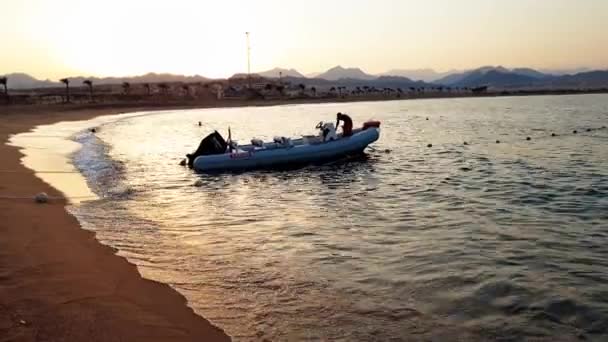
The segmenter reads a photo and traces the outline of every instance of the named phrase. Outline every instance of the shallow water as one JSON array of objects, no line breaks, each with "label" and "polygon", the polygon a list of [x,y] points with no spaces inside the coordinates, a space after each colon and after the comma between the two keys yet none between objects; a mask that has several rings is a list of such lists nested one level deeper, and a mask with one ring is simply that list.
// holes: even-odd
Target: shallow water
[{"label": "shallow water", "polygon": [[[176,111],[126,118],[101,126],[97,135],[82,133],[75,138],[84,146],[73,158],[100,199],[71,207],[86,228],[96,230],[100,240],[115,247],[139,267],[145,276],[171,284],[188,298],[191,307],[239,340],[451,340],[457,338],[464,340],[580,339],[605,340],[608,334],[608,129],[596,129],[608,124],[608,95],[427,100]],[[370,117],[383,121],[381,138],[363,159],[287,171],[265,171],[237,174],[199,175],[177,165],[184,154],[194,149],[203,136],[215,128],[224,133],[228,125],[243,144],[251,137],[310,134],[319,120],[333,120],[337,111],[350,113],[357,125]],[[203,179],[203,187],[192,186],[197,179]]]}]

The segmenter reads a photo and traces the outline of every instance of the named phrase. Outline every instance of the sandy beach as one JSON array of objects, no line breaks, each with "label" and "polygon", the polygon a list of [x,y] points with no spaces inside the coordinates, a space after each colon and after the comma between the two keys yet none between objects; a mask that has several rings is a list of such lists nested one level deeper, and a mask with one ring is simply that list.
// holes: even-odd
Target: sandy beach
[{"label": "sandy beach", "polygon": [[[5,107],[0,110],[0,158],[3,162],[0,172],[0,264],[0,341],[226,341],[230,339],[224,332],[193,312],[187,305],[185,298],[167,285],[142,278],[135,266],[115,254],[113,249],[99,243],[92,232],[81,229],[78,221],[65,210],[66,200],[54,200],[47,204],[36,204],[32,199],[35,194],[43,191],[52,196],[63,196],[59,192],[43,182],[20,163],[22,155],[17,148],[6,144],[10,135],[27,131],[38,125],[71,120],[85,120],[96,116],[123,113],[125,108],[111,108],[97,109],[29,106],[25,107]],[[130,108],[129,111],[138,111],[142,108]]]}]

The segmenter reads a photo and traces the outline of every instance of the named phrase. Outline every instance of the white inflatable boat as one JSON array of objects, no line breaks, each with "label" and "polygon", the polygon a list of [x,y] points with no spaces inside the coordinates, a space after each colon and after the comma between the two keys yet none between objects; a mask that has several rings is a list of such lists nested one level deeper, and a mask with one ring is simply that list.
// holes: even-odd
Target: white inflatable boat
[{"label": "white inflatable boat", "polygon": [[367,121],[361,128],[352,130],[352,135],[345,137],[340,134],[336,134],[333,123],[319,123],[320,134],[316,136],[306,136],[296,139],[281,137],[275,138],[273,142],[264,142],[252,138],[252,145],[238,146],[231,142],[225,142],[219,133],[215,132],[204,138],[196,152],[188,155],[188,165],[198,171],[209,172],[244,170],[261,168],[288,167],[304,164],[325,162],[337,160],[346,156],[360,154],[370,144],[378,140],[380,132],[380,121]]}]

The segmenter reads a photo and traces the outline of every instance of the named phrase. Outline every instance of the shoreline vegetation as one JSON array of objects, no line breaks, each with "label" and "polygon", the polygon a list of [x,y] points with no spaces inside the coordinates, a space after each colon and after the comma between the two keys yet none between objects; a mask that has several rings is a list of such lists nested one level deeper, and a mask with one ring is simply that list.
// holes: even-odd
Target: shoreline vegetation
[{"label": "shoreline vegetation", "polygon": [[[36,177],[35,172],[22,165],[23,154],[15,147],[7,144],[11,135],[29,131],[37,126],[64,121],[88,120],[98,116],[153,110],[223,107],[398,100],[412,99],[508,96],[502,93],[485,92],[477,94],[440,94],[419,94],[411,97],[377,96],[276,99],[220,99],[207,97],[187,100],[176,98],[139,101],[126,97],[107,102],[99,101],[88,102],[19,104],[0,105],[0,157],[3,161],[0,173],[0,287],[0,341],[76,340],[81,341],[226,341],[231,339],[224,332],[193,312],[182,295],[167,285],[142,278],[136,267],[117,254],[115,250],[98,242],[93,232],[82,229],[79,223],[65,208],[67,200],[53,200],[46,204],[36,204],[33,199],[35,194],[44,191],[52,197],[64,197],[60,192]],[[508,93],[511,96],[608,93],[608,90],[587,91],[543,91]]]},{"label": "shoreline vegetation", "polygon": [[[103,91],[94,88],[90,81],[85,81],[86,91],[78,88],[70,89],[69,80],[63,79],[67,82],[64,90],[55,88],[41,93],[36,89],[20,95],[0,93],[0,115],[16,111],[25,112],[35,112],[41,110],[64,111],[87,109],[103,110],[123,108],[130,111],[136,107],[144,110],[163,109],[234,107],[247,106],[264,106],[301,104],[381,101],[455,98],[521,96],[596,94],[608,94],[608,88],[580,89],[494,90],[485,87],[453,89],[440,87],[431,89],[418,88],[406,90],[400,88],[368,89],[350,90],[345,87],[333,87],[325,93],[319,93],[313,86],[310,90],[303,86],[297,93],[287,93],[278,86],[266,84],[266,90],[250,89],[245,85],[232,93],[209,84],[188,86],[184,85],[150,84],[124,84],[120,86],[123,91],[116,91],[116,85],[103,85],[99,86]],[[178,89],[178,92],[171,92],[167,89]]]},{"label": "shoreline vegetation", "polygon": [[[577,83],[571,80],[565,83],[556,82],[554,77],[546,76],[551,82],[542,86],[534,86],[534,82],[523,83],[518,86],[502,86],[481,82],[473,82],[474,86],[456,85],[451,86],[414,81],[403,77],[381,77],[374,80],[354,79],[347,78],[334,81],[323,79],[314,79],[289,77],[269,78],[255,74],[249,75],[239,74],[227,79],[207,79],[201,76],[186,78],[184,76],[151,74],[133,78],[117,78],[103,79],[76,77],[72,78],[62,78],[58,83],[36,88],[17,88],[24,85],[22,79],[28,75],[0,77],[0,106],[70,104],[100,106],[203,106],[215,107],[274,104],[278,102],[295,103],[374,101],[384,101],[396,99],[411,99],[469,97],[518,96],[604,93],[608,93],[608,86],[601,79],[606,72],[598,71],[585,74],[574,75],[582,79]],[[497,71],[501,69],[486,71],[482,68],[473,72],[472,77],[480,73],[488,78],[490,73],[496,77],[508,75]],[[16,89],[10,87],[12,82],[16,83]]]}]

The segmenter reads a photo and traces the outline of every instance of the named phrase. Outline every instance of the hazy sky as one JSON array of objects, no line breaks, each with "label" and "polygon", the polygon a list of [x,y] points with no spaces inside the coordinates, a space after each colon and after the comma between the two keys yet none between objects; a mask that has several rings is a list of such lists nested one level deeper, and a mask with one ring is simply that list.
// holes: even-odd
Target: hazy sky
[{"label": "hazy sky", "polygon": [[38,77],[54,78],[77,75],[134,75],[154,71],[222,77],[247,70],[245,30],[251,32],[252,71],[258,71],[278,66],[295,68],[304,73],[324,70],[335,65],[357,66],[372,74],[395,68],[414,68],[431,67],[439,70],[471,68],[484,65],[525,66],[540,68],[564,68],[579,67],[608,68],[608,0],[307,0],[303,1],[273,0],[102,0],[0,0],[0,73],[26,72]]}]

